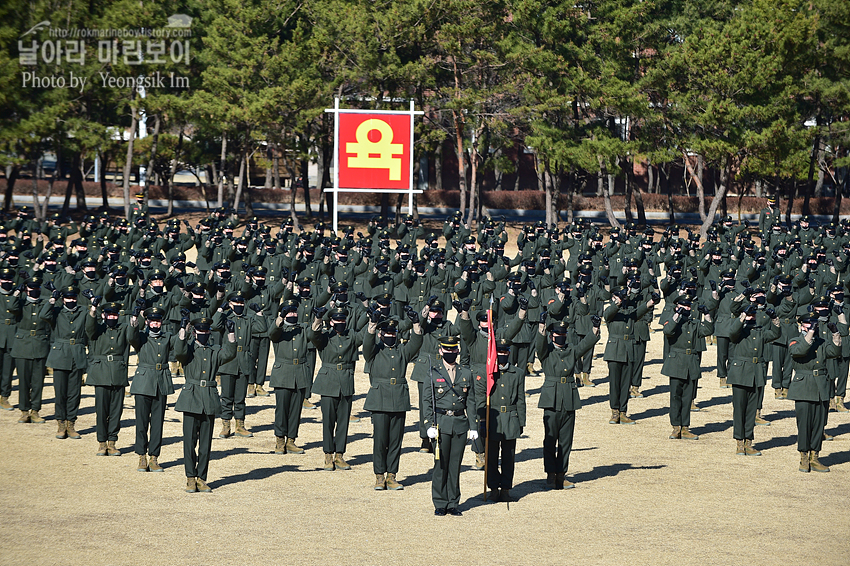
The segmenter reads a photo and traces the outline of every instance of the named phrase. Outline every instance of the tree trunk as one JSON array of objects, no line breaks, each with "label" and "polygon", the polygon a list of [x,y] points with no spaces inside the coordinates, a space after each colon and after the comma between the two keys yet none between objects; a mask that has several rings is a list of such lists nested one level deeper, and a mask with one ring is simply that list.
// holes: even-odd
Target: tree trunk
[{"label": "tree trunk", "polygon": [[[181,154],[184,137],[184,128],[181,127],[175,156],[171,161],[170,167],[166,181],[166,193],[168,201],[167,206],[167,216],[170,218],[173,214],[173,182],[178,162],[177,157]],[[196,175],[198,181],[201,185],[205,200],[206,202],[206,189],[205,184],[200,182],[200,176]],[[195,171],[194,166],[191,171]]]},{"label": "tree trunk", "polygon": [[308,159],[304,158],[301,161],[300,172],[304,197],[305,207],[308,218],[312,218],[313,214],[311,209],[308,167],[309,164]]},{"label": "tree trunk", "polygon": [[[154,128],[152,139],[147,171],[149,182],[147,183],[148,187],[153,184],[155,169],[155,161],[157,156],[158,146],[158,141],[161,125],[161,114],[157,113],[155,117]],[[144,200],[145,204],[149,204],[149,200],[150,188],[144,191],[145,195]]]},{"label": "tree trunk", "polygon": [[705,194],[703,182],[704,166],[704,156],[699,153],[697,164],[697,173],[694,177],[697,185],[697,189],[699,212],[701,221],[704,222],[706,218],[705,205]]},{"label": "tree trunk", "polygon": [[813,144],[812,150],[810,154],[810,160],[803,205],[801,211],[802,215],[810,215],[810,198],[814,188],[814,172],[817,160],[818,153],[820,145],[820,136],[816,134]]},{"label": "tree trunk", "polygon": [[[597,156],[597,160],[599,164],[599,182],[602,186],[603,197],[606,215],[610,225],[613,228],[620,228],[620,223],[616,218],[613,211],[610,198],[613,193],[614,187],[612,176],[608,174],[606,166],[601,156]],[[604,187],[604,181],[607,177],[609,185],[607,191]]]},{"label": "tree trunk", "polygon": [[39,166],[38,165],[38,156],[36,156],[33,162],[32,188],[33,206],[35,218],[38,220],[41,220],[40,216],[40,203],[38,191],[38,176],[37,174]]},{"label": "tree trunk", "polygon": [[466,216],[467,194],[467,189],[465,169],[465,163],[463,147],[463,128],[461,119],[457,111],[453,111],[453,115],[454,119],[456,136],[456,148],[458,163],[458,171],[460,198],[459,207],[462,217]]},{"label": "tree trunk", "polygon": [[655,193],[655,177],[654,168],[651,162],[648,160],[647,165],[648,193]]},{"label": "tree trunk", "polygon": [[[64,201],[61,213],[63,217],[67,217],[70,207],[71,196],[75,185],[82,185],[82,174],[80,170],[81,159],[81,155],[79,151],[75,151],[72,160],[72,166],[70,171],[66,188]],[[78,209],[79,207],[79,195],[78,197]]]},{"label": "tree trunk", "polygon": [[222,140],[220,158],[220,163],[217,182],[217,207],[222,207],[224,202],[224,189],[226,165],[227,134],[223,132],[222,136]]},{"label": "tree trunk", "polygon": [[571,169],[568,176],[568,185],[566,194],[567,196],[567,217],[566,221],[568,225],[572,223],[574,218],[574,206],[573,202],[575,189],[576,174],[574,169]]},{"label": "tree trunk", "polygon": [[[545,221],[547,227],[556,222],[555,203],[556,199],[554,195],[554,183],[549,181],[546,185],[545,196]],[[549,174],[549,166],[547,160],[545,164],[547,174]]]},{"label": "tree trunk", "polygon": [[4,204],[4,212],[8,212],[12,204],[12,199],[15,185],[20,173],[20,167],[17,165],[13,165],[7,179],[7,183]]},{"label": "tree trunk", "polygon": [[630,160],[626,170],[627,177],[630,181],[634,189],[634,195],[638,218],[638,226],[646,226],[647,224],[644,202],[643,201],[643,191],[639,184],[635,182],[633,164]]},{"label": "tree trunk", "polygon": [[442,164],[443,166],[443,145],[440,141],[434,153],[434,164],[435,172],[433,189],[443,191]]},{"label": "tree trunk", "polygon": [[723,158],[721,163],[720,180],[720,186],[715,195],[708,211],[706,219],[701,226],[700,231],[701,236],[705,238],[708,230],[714,222],[715,216],[720,202],[724,200],[731,182],[731,177],[732,157],[728,155]]},{"label": "tree trunk", "polygon": [[240,201],[245,183],[246,164],[247,160],[247,155],[243,152],[240,156],[240,161],[239,172],[237,182],[236,193],[233,202],[232,209],[232,213],[238,217],[238,212]]},{"label": "tree trunk", "polygon": [[389,224],[389,193],[381,193],[381,207],[380,214],[381,218],[385,223]]},{"label": "tree trunk", "polygon": [[[478,178],[478,153],[476,143],[471,144],[471,153],[470,157],[471,165],[471,172],[470,193],[469,212],[467,218],[466,224],[472,226],[473,221],[477,218],[477,214],[478,200],[480,196],[479,192],[480,190]],[[477,142],[478,137],[476,137]]]},{"label": "tree trunk", "polygon": [[55,169],[53,175],[52,173],[48,179],[48,187],[44,202],[39,215],[42,222],[46,219],[49,205],[49,201],[51,196],[55,180],[55,175],[58,168],[58,163],[57,165],[57,169]]},{"label": "tree trunk", "polygon": [[670,225],[675,224],[675,219],[674,206],[672,196],[672,184],[670,181],[670,163],[662,163],[664,164],[659,164],[658,183],[659,190],[661,190],[661,185],[664,184],[663,191],[667,193],[668,207],[669,216],[668,220]]},{"label": "tree trunk", "polygon": [[103,209],[108,211],[109,207],[108,202],[108,195],[106,183],[106,172],[108,163],[107,156],[101,153],[100,156],[102,165],[102,169],[100,177],[100,184],[102,201],[102,205]]},{"label": "tree trunk", "polygon": [[836,183],[836,195],[834,201],[833,217],[832,222],[833,224],[838,225],[839,221],[840,210],[843,193],[847,189],[850,184],[850,171],[845,170],[843,178],[841,183]]},{"label": "tree trunk", "polygon": [[624,210],[626,218],[626,222],[632,224],[634,223],[631,207],[633,188],[632,177],[629,172],[630,163],[628,158],[623,158],[622,162],[624,165],[623,170],[625,174],[625,188],[626,190]]},{"label": "tree trunk", "polygon": [[279,168],[280,164],[279,145],[275,144],[273,147],[273,166],[272,170],[273,176],[273,187],[276,191],[281,189],[280,171]]},{"label": "tree trunk", "polygon": [[130,212],[130,177],[132,166],[133,150],[136,131],[138,124],[138,115],[137,110],[134,104],[136,93],[134,88],[131,92],[130,102],[131,108],[131,124],[129,133],[129,137],[122,179],[125,217],[129,220]]}]

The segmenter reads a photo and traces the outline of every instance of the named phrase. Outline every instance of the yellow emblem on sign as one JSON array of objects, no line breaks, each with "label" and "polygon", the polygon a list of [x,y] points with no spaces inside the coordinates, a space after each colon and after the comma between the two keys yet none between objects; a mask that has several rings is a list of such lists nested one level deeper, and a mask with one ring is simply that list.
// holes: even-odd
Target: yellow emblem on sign
[{"label": "yellow emblem on sign", "polygon": [[[390,181],[401,181],[401,173],[403,149],[403,144],[393,144],[393,130],[387,122],[377,119],[369,119],[362,122],[358,127],[355,134],[357,141],[346,143],[346,153],[355,153],[356,156],[348,157],[348,167],[356,168],[388,169]],[[369,140],[369,133],[376,129],[381,135],[380,141],[375,142]]]}]

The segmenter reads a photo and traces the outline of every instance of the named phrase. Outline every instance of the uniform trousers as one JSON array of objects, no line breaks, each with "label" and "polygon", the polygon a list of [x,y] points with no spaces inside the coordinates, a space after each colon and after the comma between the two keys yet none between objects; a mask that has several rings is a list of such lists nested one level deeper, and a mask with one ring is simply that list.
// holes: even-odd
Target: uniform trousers
[{"label": "uniform trousers", "polygon": [[466,443],[467,433],[451,433],[440,431],[439,440],[440,460],[435,462],[432,477],[432,500],[436,509],[450,509],[458,507],[460,496],[460,473],[463,455]]},{"label": "uniform trousers", "polygon": [[798,436],[798,451],[803,452],[814,451],[819,452],[822,446],[825,424],[826,424],[828,409],[828,401],[795,401],[795,408]]},{"label": "uniform trousers", "polygon": [[321,396],[321,406],[323,426],[323,451],[327,454],[337,453],[344,454],[347,446],[347,437],[353,396],[341,396],[337,397]]},{"label": "uniform trousers", "polygon": [[95,389],[96,427],[97,442],[117,441],[123,409],[124,386],[103,386],[97,385]]},{"label": "uniform trousers", "polygon": [[737,440],[754,440],[754,434],[755,420],[758,404],[758,391],[760,388],[763,393],[763,387],[737,385],[733,384],[732,389],[733,423],[733,437]]},{"label": "uniform trousers", "polygon": [[670,422],[673,427],[690,427],[690,409],[695,397],[698,381],[695,379],[682,379],[670,377]]},{"label": "uniform trousers", "polygon": [[[504,435],[495,432],[491,432],[487,439],[488,448],[487,473],[487,484],[490,489],[511,489],[513,484],[515,465],[516,439],[511,440],[505,439]],[[498,466],[501,457],[501,468]]]},{"label": "uniform trousers", "polygon": [[312,387],[316,368],[317,352],[316,348],[308,348],[307,355],[308,372],[310,377],[305,393],[305,398],[310,398],[312,393]]},{"label": "uniform trousers", "polygon": [[253,338],[257,341],[256,358],[256,365],[249,379],[249,383],[263,386],[265,382],[268,364],[268,360],[270,349],[270,341],[268,337]]},{"label": "uniform trousers", "polygon": [[[152,396],[137,394],[135,398],[135,412],[136,430],[135,453],[139,455],[148,455],[159,457],[162,444],[164,419],[167,402],[167,397],[164,393]],[[148,430],[150,430],[150,436],[148,439]]]},{"label": "uniform trousers", "polygon": [[249,379],[248,375],[240,372],[238,375],[220,374],[221,380],[220,396],[222,407],[221,418],[224,420],[230,420],[234,418],[241,420],[245,420],[246,410],[246,398]]},{"label": "uniform trousers", "polygon": [[718,378],[724,378],[728,377],[729,357],[729,352],[730,338],[726,337],[716,336],[717,348],[717,374]]},{"label": "uniform trousers", "polygon": [[831,396],[841,398],[845,398],[848,379],[848,370],[850,370],[850,358],[842,358],[827,359],[828,374],[834,386],[834,392]]},{"label": "uniform trousers", "polygon": [[295,389],[277,388],[274,390],[275,400],[275,413],[274,432],[276,437],[294,439],[298,437],[301,413],[305,396],[305,389]]},{"label": "uniform trousers", "polygon": [[[420,439],[427,439],[427,428],[424,423],[424,419],[422,410],[423,404],[423,393],[425,389],[423,382],[417,382],[418,394],[419,420],[418,418],[419,428],[419,435]],[[429,393],[430,395],[430,388]]]},{"label": "uniform trousers", "polygon": [[373,469],[375,474],[398,473],[405,422],[405,412],[394,412],[372,411],[373,433]]},{"label": "uniform trousers", "polygon": [[208,472],[212,441],[213,431],[216,415],[190,413],[186,412],[183,416],[183,433],[184,465],[186,477],[197,477],[206,482]]},{"label": "uniform trousers", "polygon": [[788,388],[790,385],[793,367],[792,358],[789,352],[787,345],[781,345],[773,342],[772,349],[772,359],[773,363],[772,372],[772,387],[775,389]]},{"label": "uniform trousers", "polygon": [[[590,373],[592,368],[592,362],[594,355],[594,350],[592,347],[585,355],[580,358],[576,360],[576,363],[574,373]],[[586,337],[584,335],[577,335],[577,339],[576,344]]]},{"label": "uniform trousers", "polygon": [[12,375],[15,365],[15,361],[10,354],[11,350],[11,347],[7,348],[0,348],[0,396],[9,398],[12,391]]},{"label": "uniform trousers", "polygon": [[40,411],[42,404],[42,397],[45,374],[45,366],[46,358],[30,359],[16,358],[15,363],[16,369],[19,381],[19,408],[23,411]]},{"label": "uniform trousers", "polygon": [[633,362],[630,363],[628,368],[630,372],[630,386],[640,387],[642,383],[643,371],[646,353],[646,342],[642,341],[635,341],[633,353],[635,357]]},{"label": "uniform trousers", "polygon": [[544,471],[548,474],[555,473],[555,474],[566,473],[568,469],[570,455],[573,443],[576,411],[556,411],[552,409],[544,409],[543,414],[544,433],[543,448]]},{"label": "uniform trousers", "polygon": [[629,389],[632,383],[632,379],[634,371],[632,362],[620,362],[608,361],[609,375],[609,404],[611,409],[626,413],[629,399]]},{"label": "uniform trousers", "polygon": [[53,369],[53,383],[55,400],[54,403],[54,411],[56,419],[60,421],[67,421],[76,422],[81,396],[81,388],[83,369],[63,370]]}]

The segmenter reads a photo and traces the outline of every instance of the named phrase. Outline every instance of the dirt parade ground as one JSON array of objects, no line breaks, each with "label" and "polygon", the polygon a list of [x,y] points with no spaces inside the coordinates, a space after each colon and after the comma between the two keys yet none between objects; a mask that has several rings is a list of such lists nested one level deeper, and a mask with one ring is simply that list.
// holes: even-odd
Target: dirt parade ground
[{"label": "dirt parade ground", "polygon": [[[473,469],[474,455],[467,449],[462,466],[460,517],[435,517],[431,497],[432,455],[419,453],[417,398],[408,414],[399,478],[404,491],[375,491],[372,464],[372,425],[363,405],[369,384],[361,358],[356,367],[354,408],[361,421],[350,425],[347,455],[351,471],[323,471],[321,410],[303,410],[299,444],[307,450],[303,455],[274,455],[274,397],[249,398],[246,422],[255,437],[219,439],[217,421],[208,481],[214,492],[185,494],[181,414],[173,411],[177,393],[169,397],[161,458],[165,473],[136,472],[134,398],[125,398],[118,457],[96,457],[94,387],[84,386],[78,425],[82,440],[54,439],[52,377],[45,379],[43,415],[47,424],[17,424],[18,411],[0,413],[0,495],[4,508],[0,532],[0,564],[29,565],[80,564],[295,564],[300,565],[423,564],[576,564],[625,565],[850,564],[848,490],[850,483],[850,413],[830,413],[827,429],[836,440],[824,443],[820,461],[831,467],[831,473],[799,473],[794,402],[774,399],[772,388],[766,392],[763,415],[772,425],[755,427],[755,445],[764,455],[757,457],[736,456],[732,430],[731,389],[721,389],[715,372],[716,346],[708,345],[691,426],[699,441],[670,440],[668,379],[661,376],[663,337],[655,320],[644,373],[643,398],[630,400],[628,412],[637,425],[609,425],[607,365],[600,359],[608,333],[604,324],[591,376],[598,386],[579,390],[585,407],[577,413],[576,436],[567,477],[577,488],[555,492],[546,488],[542,457],[543,413],[537,406],[543,374],[528,375],[528,421],[518,445],[512,504],[483,502],[483,472]],[[17,378],[10,402],[17,403]],[[174,378],[176,388],[183,384],[183,375]]]}]

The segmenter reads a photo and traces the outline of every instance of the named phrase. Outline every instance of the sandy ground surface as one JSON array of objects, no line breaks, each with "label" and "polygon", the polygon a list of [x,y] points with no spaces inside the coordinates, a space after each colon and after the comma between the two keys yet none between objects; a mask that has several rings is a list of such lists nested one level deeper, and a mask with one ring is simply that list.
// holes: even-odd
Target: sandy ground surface
[{"label": "sandy ground surface", "polygon": [[[692,429],[702,437],[696,442],[668,440],[668,380],[660,375],[662,334],[655,331],[648,350],[642,399],[631,400],[628,413],[639,422],[634,426],[608,425],[607,368],[601,359],[606,333],[604,326],[591,376],[600,386],[581,390],[585,408],[578,412],[574,448],[568,476],[577,489],[550,492],[545,487],[542,459],[542,411],[536,407],[543,375],[528,376],[528,423],[518,443],[514,503],[483,503],[483,473],[473,469],[474,455],[466,451],[461,481],[463,517],[434,517],[430,494],[432,456],[418,453],[417,410],[409,412],[399,478],[406,488],[398,492],[373,491],[371,421],[362,409],[369,380],[358,363],[354,407],[362,422],[350,426],[349,471],[322,472],[321,411],[305,409],[299,442],[308,450],[305,455],[274,455],[273,397],[249,399],[247,423],[256,436],[249,439],[214,439],[209,478],[212,494],[184,494],[181,417],[172,409],[178,395],[170,396],[161,458],[165,474],[136,472],[134,399],[126,398],[119,444],[122,457],[96,457],[94,388],[84,387],[79,427],[83,440],[55,440],[52,379],[46,378],[43,412],[47,425],[17,424],[18,411],[0,413],[0,498],[5,506],[0,531],[0,564],[211,564],[253,563],[290,564],[631,564],[796,564],[847,565],[850,561],[847,487],[850,482],[850,414],[830,413],[828,429],[837,439],[825,443],[821,460],[833,469],[829,474],[799,473],[793,402],[776,400],[768,389],[764,415],[773,425],[756,429],[756,447],[764,451],[761,457],[736,457],[732,429],[731,389],[719,389],[714,367],[715,347],[709,345],[697,400],[703,411],[692,414]],[[17,403],[17,379],[11,401]]]}]

